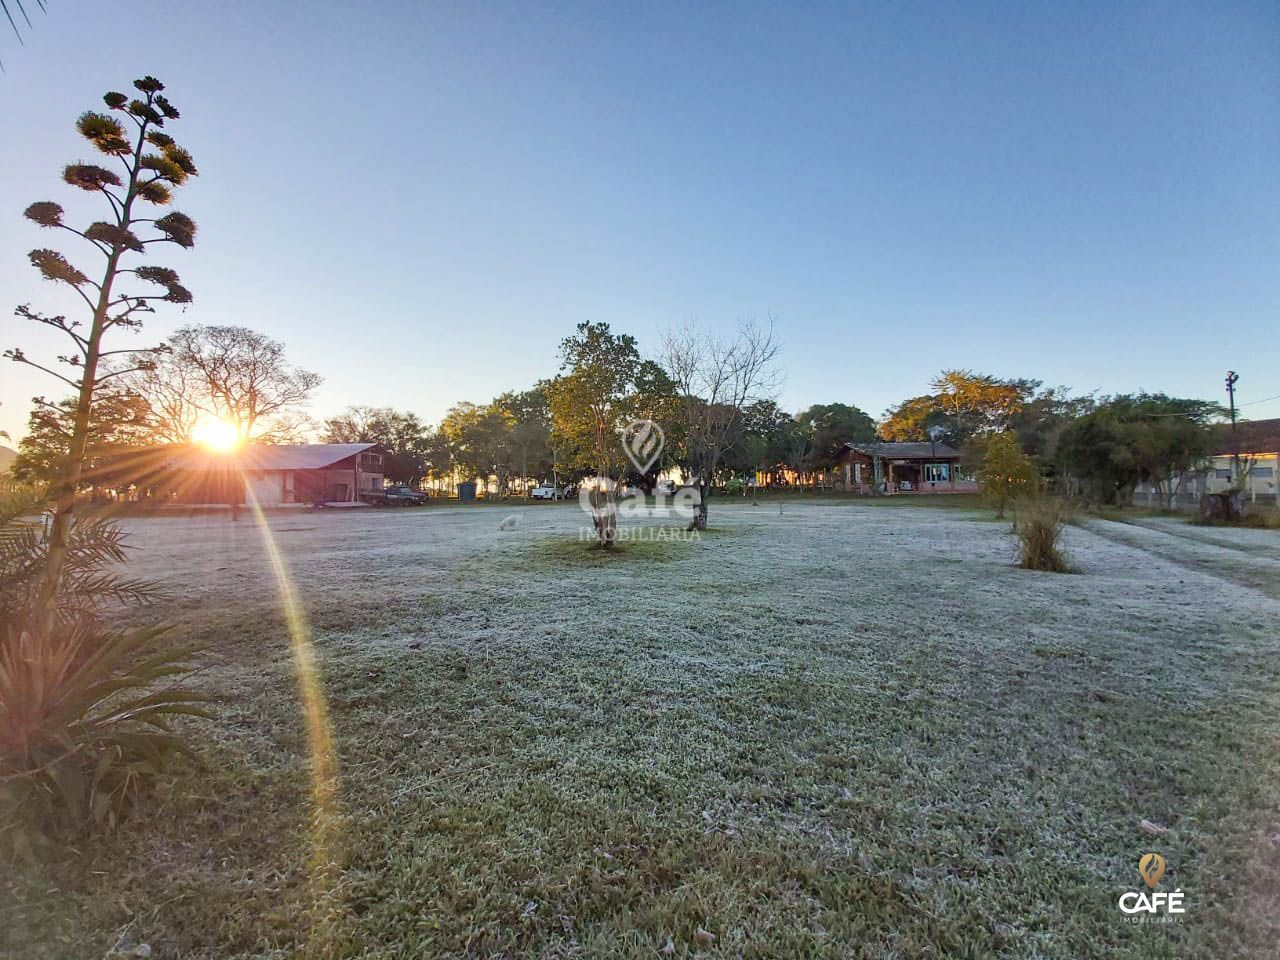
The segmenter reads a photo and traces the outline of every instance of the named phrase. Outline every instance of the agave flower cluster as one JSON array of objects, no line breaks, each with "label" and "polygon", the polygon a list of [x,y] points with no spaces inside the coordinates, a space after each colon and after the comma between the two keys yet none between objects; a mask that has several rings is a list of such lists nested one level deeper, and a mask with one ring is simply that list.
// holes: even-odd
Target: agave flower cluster
[{"label": "agave flower cluster", "polygon": [[[135,81],[136,97],[113,91],[103,96],[107,112],[87,111],[78,118],[75,129],[101,154],[112,159],[105,165],[81,161],[67,165],[61,174],[64,183],[91,194],[100,195],[109,207],[109,218],[92,222],[80,229],[69,223],[63,205],[49,200],[34,202],[25,211],[26,218],[44,228],[68,231],[94,247],[105,260],[100,274],[76,264],[60,251],[42,247],[29,252],[30,261],[45,279],[72,287],[93,314],[86,336],[83,323],[37,313],[26,306],[19,315],[62,330],[76,343],[75,353],[58,359],[96,375],[97,358],[109,352],[101,349],[101,336],[113,327],[138,327],[140,313],[152,312],[154,300],[187,305],[193,297],[173,269],[147,264],[127,268],[125,255],[146,255],[151,247],[166,243],[189,249],[195,244],[196,224],[188,215],[175,211],[152,217],[148,208],[170,204],[174,190],[199,173],[190,153],[161,128],[181,114],[163,94],[164,85],[150,76]],[[36,366],[79,389],[84,380],[62,375],[29,359],[19,348],[4,353],[10,359]],[[116,289],[125,275],[158,286],[161,290],[132,292]],[[147,366],[146,351],[109,351],[135,354],[140,365]]]}]

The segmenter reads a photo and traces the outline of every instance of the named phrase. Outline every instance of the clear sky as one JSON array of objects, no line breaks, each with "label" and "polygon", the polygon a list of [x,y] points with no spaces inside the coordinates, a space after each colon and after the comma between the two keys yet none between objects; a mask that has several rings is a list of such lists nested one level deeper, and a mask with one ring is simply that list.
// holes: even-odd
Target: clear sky
[{"label": "clear sky", "polygon": [[[934,371],[950,365],[1105,392],[1143,389],[1220,399],[1226,369],[1240,372],[1239,401],[1280,395],[1280,5],[1255,3],[542,4],[49,2],[47,16],[30,0],[26,46],[1,32],[0,343],[50,355],[58,344],[9,315],[12,304],[74,308],[26,264],[26,251],[56,238],[20,218],[27,202],[50,198],[82,211],[58,177],[63,163],[89,155],[71,126],[77,114],[146,72],[161,78],[184,118],[168,130],[192,151],[202,173],[175,204],[201,224],[197,249],[164,254],[196,296],[189,309],[162,308],[136,343],[155,342],[183,323],[241,323],[286,341],[291,359],[327,378],[312,412],[320,418],[352,403],[398,406],[435,421],[457,400],[482,401],[555,372],[557,342],[582,320],[605,320],[655,351],[659,331],[691,317],[716,325],[774,314],[785,344],[783,406],[845,401],[878,416],[889,404],[923,392]],[[0,428],[21,434],[32,394],[59,392],[38,373],[0,365]],[[1279,399],[1244,409],[1252,417],[1280,416]]]}]

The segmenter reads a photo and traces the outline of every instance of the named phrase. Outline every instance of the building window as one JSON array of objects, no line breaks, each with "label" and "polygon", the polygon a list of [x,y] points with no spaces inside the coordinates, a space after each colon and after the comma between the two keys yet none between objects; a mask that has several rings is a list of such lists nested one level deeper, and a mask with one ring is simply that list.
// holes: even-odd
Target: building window
[{"label": "building window", "polygon": [[950,478],[950,465],[946,463],[926,463],[924,467],[923,479],[927,482],[947,482]]},{"label": "building window", "polygon": [[1252,476],[1259,478],[1271,478],[1274,474],[1274,468],[1270,467],[1257,467],[1255,466],[1252,471]]},{"label": "building window", "polygon": [[359,468],[377,471],[382,470],[382,455],[374,453],[361,453],[359,456]]},{"label": "building window", "polygon": [[1220,468],[1215,470],[1215,474],[1218,479],[1225,479],[1230,480],[1231,478],[1232,472],[1230,468]]}]

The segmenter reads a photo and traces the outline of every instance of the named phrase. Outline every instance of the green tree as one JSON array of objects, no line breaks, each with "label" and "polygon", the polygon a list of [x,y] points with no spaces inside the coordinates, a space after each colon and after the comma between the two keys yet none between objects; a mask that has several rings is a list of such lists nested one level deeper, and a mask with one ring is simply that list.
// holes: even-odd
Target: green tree
[{"label": "green tree", "polygon": [[[145,461],[153,459],[145,454],[151,448],[150,411],[145,401],[133,394],[114,390],[98,391],[94,399],[89,420],[84,462],[81,472],[81,484],[96,486],[115,486],[122,482],[144,482],[156,463],[147,468]],[[57,404],[38,401],[29,417],[28,431],[21,441],[11,469],[15,479],[46,491],[65,474],[77,400],[70,398]]]},{"label": "green tree", "polygon": [[1082,486],[1090,497],[1104,503],[1124,503],[1131,499],[1134,487],[1143,480],[1153,483],[1170,506],[1185,476],[1211,451],[1210,423],[1224,413],[1219,405],[1205,401],[1145,393],[1110,397],[1099,403],[1096,410],[1071,422],[1063,430],[1056,448],[1060,470]]},{"label": "green tree", "polygon": [[930,384],[938,403],[951,419],[956,442],[961,445],[970,437],[978,434],[1005,430],[1011,417],[1020,409],[1024,398],[1022,390],[1017,382],[1006,381],[967,370],[952,369],[941,372]]},{"label": "green tree", "polygon": [[947,429],[946,442],[953,442],[951,421],[934,396],[927,395],[911,398],[885,412],[877,432],[880,439],[893,442],[927,440],[929,427],[940,425]]},{"label": "green tree", "polygon": [[561,373],[545,386],[551,419],[553,440],[569,467],[591,473],[596,483],[591,493],[593,522],[600,545],[608,549],[616,541],[616,495],[613,483],[626,473],[628,462],[618,430],[632,420],[657,418],[670,398],[669,381],[659,366],[641,358],[634,336],[613,333],[607,323],[579,323],[575,334],[561,341]]},{"label": "green tree", "polygon": [[1065,428],[1076,419],[1092,411],[1096,404],[1092,396],[1073,397],[1068,387],[1059,386],[1044,388],[1038,380],[1015,381],[1024,395],[1022,406],[1010,419],[1009,428],[1017,437],[1022,450],[1034,459],[1042,475],[1052,478],[1056,475],[1057,460],[1056,455],[1057,444]]},{"label": "green tree", "polygon": [[940,425],[948,430],[943,441],[961,448],[973,437],[1005,430],[1028,398],[1027,388],[1035,381],[1005,380],[967,370],[950,369],[943,371],[931,381],[932,394],[911,399],[885,413],[878,433],[884,440],[921,441],[928,439],[929,427]]},{"label": "green tree", "polygon": [[848,442],[863,443],[873,441],[876,437],[876,424],[866,413],[856,407],[840,403],[814,405],[797,415],[795,422],[810,433],[814,451],[814,466],[827,471],[833,467]]},{"label": "green tree", "polygon": [[532,467],[540,478],[554,471],[551,443],[551,422],[549,405],[545,391],[540,385],[528,390],[504,393],[494,400],[494,406],[506,412],[512,420],[510,449],[512,456],[510,467],[527,485]]},{"label": "green tree", "polygon": [[415,414],[397,411],[391,408],[377,408],[366,406],[350,406],[342,413],[325,421],[321,434],[321,441],[327,443],[375,443],[384,449],[384,475],[394,482],[415,486],[428,474],[430,467],[431,433]]},{"label": "green tree", "polygon": [[428,430],[422,441],[422,454],[426,467],[425,476],[439,483],[447,483],[453,476],[456,465],[453,460],[451,449],[447,438],[440,429]]},{"label": "green tree", "polygon": [[758,440],[754,447],[760,453],[754,467],[767,473],[772,481],[776,481],[778,472],[787,466],[791,440],[796,427],[795,417],[780,408],[773,400],[764,400],[749,405],[743,410],[742,429],[744,434]]},{"label": "green tree", "polygon": [[[58,251],[45,248],[30,251],[30,261],[46,279],[69,287],[83,303],[87,326],[82,320],[40,313],[25,305],[16,308],[19,316],[64,333],[72,348],[58,359],[72,369],[70,377],[29,359],[19,346],[5,351],[7,357],[50,373],[77,392],[64,471],[55,484],[55,499],[41,604],[52,612],[66,558],[76,494],[84,467],[94,395],[105,380],[128,373],[129,367],[104,371],[100,365],[112,354],[129,354],[137,358],[132,368],[145,368],[155,362],[143,350],[104,350],[103,336],[116,329],[138,329],[143,313],[152,312],[154,301],[187,304],[193,298],[171,268],[149,264],[126,267],[129,258],[146,254],[158,244],[172,244],[188,249],[193,246],[197,226],[187,215],[173,211],[155,219],[135,208],[139,202],[162,207],[170,202],[173,191],[198,172],[190,154],[160,128],[180,116],[157,79],[146,77],[134,82],[138,98],[112,91],[102,97],[110,113],[86,112],[77,120],[77,130],[97,151],[119,163],[124,175],[96,164],[76,163],[65,167],[62,178],[67,184],[103,198],[108,216],[81,229],[64,222],[64,209],[52,200],[33,203],[24,211],[27,218],[43,228],[64,230],[80,238],[103,258],[95,281]],[[160,288],[164,293],[123,292],[116,284],[125,279],[142,281]],[[135,231],[147,227],[152,235],[145,240]]]},{"label": "green tree", "polygon": [[492,404],[481,406],[466,401],[452,407],[441,422],[440,430],[449,443],[453,463],[487,487],[490,477],[496,477],[498,484],[498,496],[503,497],[508,495],[514,420],[508,411]]},{"label": "green tree", "polygon": [[1022,451],[1015,436],[1006,432],[1000,432],[985,438],[983,462],[978,474],[983,497],[995,507],[997,518],[1003,518],[1006,506],[1012,500],[1035,490],[1038,477],[1034,463]]},{"label": "green tree", "polygon": [[811,426],[803,425],[794,420],[789,426],[784,437],[784,464],[796,474],[798,483],[803,475],[809,473],[814,469],[817,453]]}]

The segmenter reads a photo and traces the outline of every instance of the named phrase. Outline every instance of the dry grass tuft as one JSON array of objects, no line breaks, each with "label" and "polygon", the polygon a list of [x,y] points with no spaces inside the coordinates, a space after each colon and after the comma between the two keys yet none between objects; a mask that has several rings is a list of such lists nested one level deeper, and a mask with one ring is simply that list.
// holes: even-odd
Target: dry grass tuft
[{"label": "dry grass tuft", "polygon": [[1019,563],[1022,568],[1050,572],[1070,572],[1070,567],[1059,545],[1060,536],[1071,515],[1070,505],[1062,499],[1045,495],[1019,499],[1017,506],[1017,517],[1014,530],[1019,542]]}]

